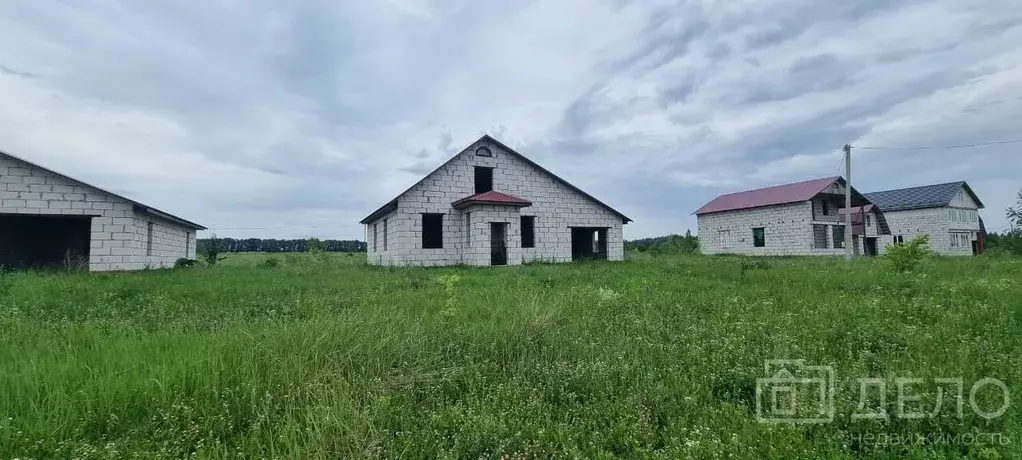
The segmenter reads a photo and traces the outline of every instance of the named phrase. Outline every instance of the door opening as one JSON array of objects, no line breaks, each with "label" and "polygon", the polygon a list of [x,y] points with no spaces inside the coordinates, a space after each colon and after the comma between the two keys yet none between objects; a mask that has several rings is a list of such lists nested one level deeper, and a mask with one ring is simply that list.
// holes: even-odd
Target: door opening
[{"label": "door opening", "polygon": [[62,268],[87,269],[90,255],[91,227],[91,216],[82,216],[7,214],[0,214],[0,267],[19,269],[48,268]]},{"label": "door opening", "polygon": [[576,227],[571,227],[571,233],[572,261],[585,260],[608,260],[607,240],[608,228]]},{"label": "door opening", "polygon": [[877,250],[877,238],[865,238],[865,256],[876,256],[878,251]]},{"label": "door opening", "polygon": [[507,265],[508,258],[507,249],[507,228],[508,224],[503,222],[491,222],[491,265],[498,266]]}]

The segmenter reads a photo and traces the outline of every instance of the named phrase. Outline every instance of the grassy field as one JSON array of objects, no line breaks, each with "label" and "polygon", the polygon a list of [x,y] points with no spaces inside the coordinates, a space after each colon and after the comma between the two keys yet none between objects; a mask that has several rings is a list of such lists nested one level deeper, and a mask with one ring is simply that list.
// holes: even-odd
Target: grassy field
[{"label": "grassy field", "polygon": [[[989,420],[977,416],[969,402],[970,389],[983,378],[997,378],[1017,393],[1022,379],[1022,265],[1018,259],[965,258],[927,261],[915,274],[897,275],[881,260],[858,260],[850,267],[837,259],[772,259],[758,261],[728,257],[643,257],[624,262],[485,269],[382,269],[363,266],[360,257],[292,255],[266,267],[264,255],[234,255],[220,266],[119,274],[19,274],[0,277],[0,458],[613,458],[1022,458],[1022,415],[1014,394],[1006,414]],[[806,364],[833,366],[836,374],[836,416],[832,423],[813,425],[767,424],[756,421],[756,379],[766,377],[765,359],[806,359]],[[885,381],[886,406],[893,415],[898,405],[897,377],[922,378],[910,391],[924,398],[907,404],[908,411],[934,411],[938,377],[964,380],[964,412],[960,418],[944,384],[944,406],[936,417],[857,420],[861,376]],[[1002,405],[1001,394],[986,386],[976,394],[976,405],[990,413]],[[879,408],[880,392],[873,392],[866,408]],[[800,399],[800,412],[812,403]]]}]

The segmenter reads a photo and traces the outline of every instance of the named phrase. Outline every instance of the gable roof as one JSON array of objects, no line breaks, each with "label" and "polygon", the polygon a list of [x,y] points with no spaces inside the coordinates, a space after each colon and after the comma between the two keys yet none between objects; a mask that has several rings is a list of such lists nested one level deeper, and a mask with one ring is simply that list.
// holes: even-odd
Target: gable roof
[{"label": "gable roof", "polygon": [[521,198],[495,191],[487,192],[476,194],[460,199],[452,203],[452,207],[456,209],[460,209],[474,205],[485,204],[521,207],[527,207],[532,205],[532,202]]},{"label": "gable roof", "polygon": [[[558,176],[506,145],[486,134],[476,141],[469,144],[469,148],[481,141],[488,141],[520,159],[534,168],[548,175],[556,181],[585,197],[618,216],[627,224],[633,220]],[[360,221],[360,224],[368,224],[397,209],[399,198],[404,195],[451,162],[467,150],[467,148],[449,159],[387,203]]]},{"label": "gable roof", "polygon": [[[866,204],[868,205],[856,206],[852,207],[853,218],[864,213],[868,213],[873,211],[874,205],[872,204]],[[847,210],[845,208],[838,208],[838,216],[843,216]]]},{"label": "gable roof", "polygon": [[207,228],[201,225],[173,215],[118,194],[114,193],[68,176],[21,158],[4,151],[0,150],[0,156],[5,156],[13,160],[26,165],[31,168],[35,168],[70,181],[96,190],[128,202],[132,204],[136,212],[147,213],[196,230],[206,230]]},{"label": "gable roof", "polygon": [[844,179],[839,176],[828,177],[800,182],[720,195],[694,212],[698,215],[759,207],[808,201],[831,185],[837,182],[844,183]]},{"label": "gable roof", "polygon": [[964,188],[971,197],[977,204],[978,208],[984,208],[983,204],[965,181],[955,181],[946,183],[875,192],[865,194],[867,198],[883,211],[896,211],[914,209],[921,209],[948,206],[959,191]]}]

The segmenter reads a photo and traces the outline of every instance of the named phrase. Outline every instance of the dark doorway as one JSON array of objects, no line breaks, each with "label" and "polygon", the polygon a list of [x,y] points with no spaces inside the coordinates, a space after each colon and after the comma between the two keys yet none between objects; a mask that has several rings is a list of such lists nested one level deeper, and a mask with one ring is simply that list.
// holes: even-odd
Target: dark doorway
[{"label": "dark doorway", "polygon": [[572,261],[585,260],[605,260],[608,258],[607,243],[607,228],[571,227]]},{"label": "dark doorway", "polygon": [[979,250],[978,241],[972,241],[971,243],[972,247],[972,251],[973,255],[977,255],[979,254]]},{"label": "dark doorway", "polygon": [[491,265],[498,266],[507,265],[507,223],[497,222],[491,222]]},{"label": "dark doorway", "polygon": [[18,269],[41,268],[87,268],[90,250],[91,216],[51,216],[8,214],[1,214],[0,219],[0,266]]},{"label": "dark doorway", "polygon": [[877,238],[865,238],[865,256],[876,256],[878,251],[877,250]]},{"label": "dark doorway", "polygon": [[489,192],[493,190],[493,167],[488,167],[476,166],[474,169],[475,194],[479,194]]}]

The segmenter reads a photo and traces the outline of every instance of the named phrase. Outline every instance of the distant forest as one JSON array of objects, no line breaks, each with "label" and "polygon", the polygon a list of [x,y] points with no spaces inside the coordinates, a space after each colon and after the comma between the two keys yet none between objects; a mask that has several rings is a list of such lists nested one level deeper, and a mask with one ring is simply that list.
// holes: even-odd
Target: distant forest
[{"label": "distant forest", "polygon": [[[211,244],[215,244],[219,252],[275,252],[279,253],[298,252],[305,252],[314,248],[321,249],[328,252],[367,252],[367,243],[359,240],[282,239],[268,239],[252,238],[242,239],[217,237],[197,239],[197,252],[201,254],[206,253]],[[625,242],[626,249],[630,251],[651,252],[682,252],[686,253],[695,252],[698,247],[697,239],[690,231],[683,235],[672,235],[634,240]]]},{"label": "distant forest", "polygon": [[217,238],[206,238],[197,240],[197,252],[203,254],[210,245],[215,244],[219,252],[274,252],[278,253],[299,252],[305,252],[311,249],[319,249],[329,252],[367,252],[367,242],[355,240],[335,240],[303,239],[271,239],[249,238],[245,239],[223,238]]},{"label": "distant forest", "polygon": [[688,230],[685,235],[672,235],[625,241],[625,250],[630,251],[664,253],[692,253],[698,251],[698,239]]},{"label": "distant forest", "polygon": [[[216,238],[219,252],[305,252],[312,248],[318,248],[328,252],[367,252],[367,242],[355,240],[281,239],[268,239],[250,238],[246,239]],[[632,251],[658,253],[692,253],[698,251],[698,238],[689,231],[684,235],[672,235],[625,241],[625,250]],[[986,250],[998,252],[1002,251],[1022,256],[1022,231],[1009,231],[1000,234],[992,232],[986,235]],[[203,255],[213,240],[207,238],[197,240],[197,252]]]}]

